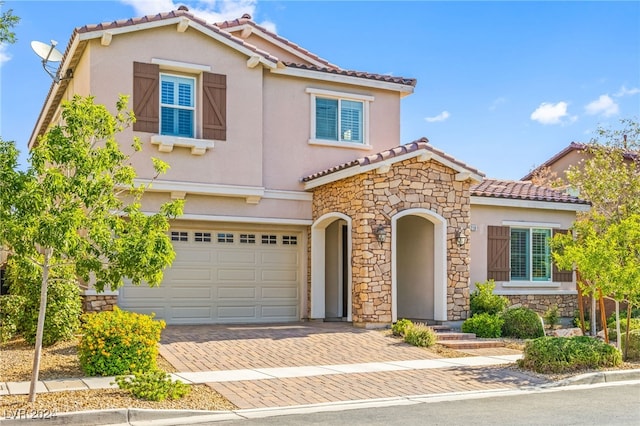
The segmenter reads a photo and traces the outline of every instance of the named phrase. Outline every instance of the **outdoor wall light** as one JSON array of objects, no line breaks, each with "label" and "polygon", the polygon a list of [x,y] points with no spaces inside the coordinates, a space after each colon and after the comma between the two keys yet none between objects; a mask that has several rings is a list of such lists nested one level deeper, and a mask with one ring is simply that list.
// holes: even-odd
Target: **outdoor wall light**
[{"label": "outdoor wall light", "polygon": [[384,225],[380,224],[375,228],[374,233],[376,236],[377,240],[381,243],[385,241],[386,239],[386,230]]},{"label": "outdoor wall light", "polygon": [[459,246],[463,246],[466,244],[467,238],[466,233],[465,235],[464,229],[460,228],[456,230],[456,235],[455,233],[457,245]]}]

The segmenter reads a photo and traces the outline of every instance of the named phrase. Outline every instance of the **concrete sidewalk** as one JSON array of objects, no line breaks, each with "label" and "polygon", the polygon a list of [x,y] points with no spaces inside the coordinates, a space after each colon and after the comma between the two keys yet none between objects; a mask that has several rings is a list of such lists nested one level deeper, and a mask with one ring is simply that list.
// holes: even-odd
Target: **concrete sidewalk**
[{"label": "concrete sidewalk", "polygon": [[[446,369],[458,367],[471,367],[488,366],[509,364],[515,362],[522,355],[501,355],[495,356],[407,360],[346,364],[322,365],[287,367],[243,369],[215,371],[180,372],[172,374],[173,378],[189,384],[208,384],[212,385],[217,383],[254,381],[336,375],[343,375],[417,370]],[[37,393],[113,388],[118,388],[114,383],[116,377],[88,377],[82,378],[39,381],[37,385]],[[0,395],[13,395],[28,394],[30,382],[0,382]]]}]

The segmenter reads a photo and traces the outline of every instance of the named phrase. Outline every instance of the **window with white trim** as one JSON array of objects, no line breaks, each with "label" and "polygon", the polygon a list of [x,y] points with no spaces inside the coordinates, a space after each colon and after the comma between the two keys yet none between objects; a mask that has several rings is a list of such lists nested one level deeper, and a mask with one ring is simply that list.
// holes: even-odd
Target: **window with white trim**
[{"label": "window with white trim", "polygon": [[160,134],[165,135],[192,138],[194,137],[195,121],[195,78],[160,73],[161,87],[161,95]]},{"label": "window with white trim", "polygon": [[171,234],[171,241],[175,241],[186,242],[188,241],[188,233],[183,231],[172,231]]},{"label": "window with white trim", "polygon": [[211,233],[209,232],[195,232],[194,235],[194,241],[197,242],[211,242]]},{"label": "window with white trim", "polygon": [[297,245],[297,236],[285,235],[283,235],[282,238],[282,244],[285,245]]},{"label": "window with white trim", "polygon": [[255,234],[240,234],[240,243],[243,244],[255,244],[256,242],[256,238]]},{"label": "window with white trim", "polygon": [[267,235],[263,234],[262,236],[261,234],[261,243],[263,244],[272,245],[276,245],[277,243],[277,236],[275,235]]},{"label": "window with white trim", "polygon": [[305,91],[311,95],[311,129],[310,142],[315,143],[354,145],[369,145],[368,136],[368,121],[369,103],[375,99],[371,96],[353,94],[309,88]]},{"label": "window with white trim", "polygon": [[217,242],[220,243],[232,243],[234,242],[234,238],[232,233],[218,233],[217,236]]}]

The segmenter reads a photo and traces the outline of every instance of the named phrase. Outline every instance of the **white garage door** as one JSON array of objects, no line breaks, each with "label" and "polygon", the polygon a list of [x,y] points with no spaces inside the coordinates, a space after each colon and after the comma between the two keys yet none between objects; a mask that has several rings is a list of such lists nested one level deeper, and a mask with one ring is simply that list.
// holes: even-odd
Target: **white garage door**
[{"label": "white garage door", "polygon": [[135,286],[128,284],[119,290],[119,304],[122,309],[145,313],[155,312],[157,318],[163,319],[169,324],[243,323],[295,321],[300,319],[300,302],[302,245],[300,233],[204,230],[200,231],[184,230],[171,230],[171,236],[176,254],[173,266],[165,271],[163,284],[159,287]]}]

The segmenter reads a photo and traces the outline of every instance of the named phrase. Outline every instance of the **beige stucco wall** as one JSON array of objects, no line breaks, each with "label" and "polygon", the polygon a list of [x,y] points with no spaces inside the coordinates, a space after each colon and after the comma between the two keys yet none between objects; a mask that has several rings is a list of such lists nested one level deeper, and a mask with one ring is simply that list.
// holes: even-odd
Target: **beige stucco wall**
[{"label": "beige stucco wall", "polygon": [[[539,223],[542,227],[546,226],[561,229],[568,229],[572,224],[576,216],[575,212],[558,210],[552,210],[549,202],[546,209],[522,208],[471,204],[471,224],[477,227],[476,231],[470,232],[471,260],[471,290],[475,289],[475,283],[487,281],[487,226],[503,226],[505,221],[517,221],[525,223]],[[552,294],[559,291],[570,291],[575,290],[575,282],[551,283],[536,283],[535,285],[525,286],[515,283],[496,282],[496,291],[505,294],[525,294],[541,293]]]}]

